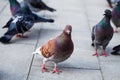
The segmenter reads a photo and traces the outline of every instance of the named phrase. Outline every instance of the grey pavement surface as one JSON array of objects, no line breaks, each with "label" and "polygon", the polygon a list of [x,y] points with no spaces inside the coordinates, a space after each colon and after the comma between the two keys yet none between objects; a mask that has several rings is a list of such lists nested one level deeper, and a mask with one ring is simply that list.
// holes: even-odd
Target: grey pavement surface
[{"label": "grey pavement surface", "polygon": [[[43,11],[36,13],[47,18],[51,18],[55,19],[55,23],[38,23],[34,25],[32,29],[28,32],[25,33],[30,37],[26,39],[23,39],[14,37],[11,42],[10,44],[4,44],[0,43],[0,80],[120,80],[120,56],[115,56],[110,54],[110,51],[111,53],[113,47],[119,44],[120,36],[120,29],[119,32],[114,34],[113,38],[108,46],[106,50],[109,55],[108,57],[103,57],[101,56],[97,58],[97,57],[91,55],[94,53],[94,49],[91,45],[91,28],[103,18],[103,14],[104,10],[109,8],[106,1],[104,0],[44,0],[45,3],[50,6],[56,9],[57,11],[53,13],[47,11]],[[71,24],[73,28],[72,37],[74,44],[75,48],[73,53],[71,57],[67,60],[63,62],[58,64],[58,68],[63,71],[59,75],[55,74],[52,74],[52,72],[46,73],[42,73],[40,66],[42,63],[42,57],[39,55],[33,55],[32,52],[38,47],[42,45],[48,41],[51,38],[55,37],[61,33],[64,28],[67,24]],[[8,0],[0,0],[0,27],[1,25],[0,32],[0,36],[1,36],[5,33],[6,29],[2,29],[2,27],[8,20],[11,16],[11,13],[10,13]],[[54,64],[48,63],[47,66],[52,71],[53,65]],[[115,26],[112,23],[113,27]]]}]

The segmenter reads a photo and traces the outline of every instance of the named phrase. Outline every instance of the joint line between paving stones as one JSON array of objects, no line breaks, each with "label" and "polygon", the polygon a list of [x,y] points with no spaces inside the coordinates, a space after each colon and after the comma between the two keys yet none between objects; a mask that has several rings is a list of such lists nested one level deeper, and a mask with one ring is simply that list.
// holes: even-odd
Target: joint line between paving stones
[{"label": "joint line between paving stones", "polygon": [[101,74],[102,78],[102,80],[104,80],[104,78],[102,70],[100,63],[100,60],[98,56],[98,62]]},{"label": "joint line between paving stones", "polygon": [[[35,54],[33,54],[29,68],[28,73],[26,80],[30,79],[29,78],[29,77],[31,70],[34,58]],[[39,41],[40,31],[39,32],[37,42],[36,41],[34,52],[37,47],[37,45]],[[41,23],[41,25],[42,25],[42,24]],[[40,30],[40,29],[39,28],[39,30]]]},{"label": "joint line between paving stones", "polygon": [[70,67],[60,67],[62,68],[73,69],[77,69],[88,70],[101,70],[99,69],[88,68],[82,68]]},{"label": "joint line between paving stones", "polygon": [[[34,59],[35,54],[33,54],[32,58],[29,69],[28,74],[26,80],[29,80],[29,76],[32,68],[32,66]],[[39,40],[40,32],[41,28],[40,26],[38,37],[35,47],[34,52],[37,47]],[[43,24],[44,23],[41,23],[41,27]],[[42,16],[45,17],[45,15]],[[45,13],[44,12],[44,14],[45,14]]]}]

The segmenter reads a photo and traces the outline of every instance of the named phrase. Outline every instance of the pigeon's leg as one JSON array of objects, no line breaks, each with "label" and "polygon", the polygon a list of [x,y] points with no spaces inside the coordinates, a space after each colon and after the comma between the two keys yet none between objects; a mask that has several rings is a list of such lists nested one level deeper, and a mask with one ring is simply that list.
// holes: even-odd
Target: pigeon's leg
[{"label": "pigeon's leg", "polygon": [[102,55],[103,56],[107,57],[109,55],[104,51],[106,50],[103,50]]},{"label": "pigeon's leg", "polygon": [[[97,51],[98,47],[98,45],[95,45],[95,53],[92,55],[98,57],[99,55]],[[94,43],[95,43],[95,42],[94,41]]]},{"label": "pigeon's leg", "polygon": [[61,72],[57,67],[57,63],[54,63],[54,66],[53,73],[55,73],[59,74]]},{"label": "pigeon's leg", "polygon": [[46,58],[43,59],[43,64],[41,65],[42,71],[43,72],[49,72],[45,65],[45,63],[49,60]]},{"label": "pigeon's leg", "polygon": [[17,34],[16,37],[24,38],[28,38],[29,37],[22,34]]}]

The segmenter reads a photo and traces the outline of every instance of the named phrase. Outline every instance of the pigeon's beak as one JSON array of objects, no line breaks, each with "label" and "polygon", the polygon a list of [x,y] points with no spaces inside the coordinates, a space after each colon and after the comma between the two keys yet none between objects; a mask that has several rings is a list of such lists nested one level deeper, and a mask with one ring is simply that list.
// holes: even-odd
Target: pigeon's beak
[{"label": "pigeon's beak", "polygon": [[69,34],[70,34],[71,31],[70,30],[66,30],[66,33]]}]

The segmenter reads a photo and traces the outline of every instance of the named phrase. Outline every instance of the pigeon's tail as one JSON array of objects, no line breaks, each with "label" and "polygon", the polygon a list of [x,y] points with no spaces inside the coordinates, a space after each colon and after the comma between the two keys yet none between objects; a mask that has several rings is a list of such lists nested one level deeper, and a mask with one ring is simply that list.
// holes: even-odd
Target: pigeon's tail
[{"label": "pigeon's tail", "polygon": [[118,45],[114,47],[113,50],[120,50],[120,45]]},{"label": "pigeon's tail", "polygon": [[35,20],[35,22],[48,22],[53,23],[55,21],[52,19],[47,19],[39,16],[35,14],[32,14]]},{"label": "pigeon's tail", "polygon": [[46,7],[46,10],[50,11],[51,12],[57,11],[56,10],[50,7]]},{"label": "pigeon's tail", "polygon": [[41,52],[40,49],[42,47],[37,48],[32,54],[40,54],[41,56]]}]

